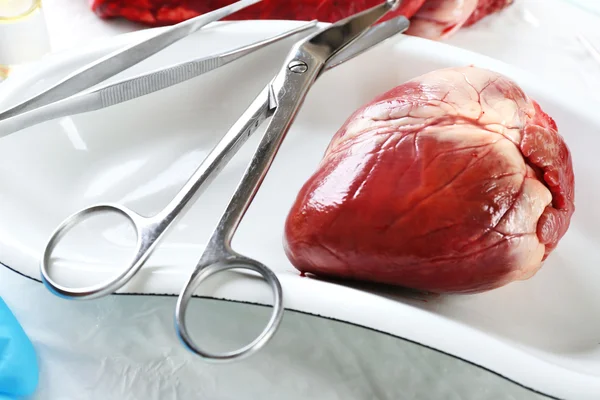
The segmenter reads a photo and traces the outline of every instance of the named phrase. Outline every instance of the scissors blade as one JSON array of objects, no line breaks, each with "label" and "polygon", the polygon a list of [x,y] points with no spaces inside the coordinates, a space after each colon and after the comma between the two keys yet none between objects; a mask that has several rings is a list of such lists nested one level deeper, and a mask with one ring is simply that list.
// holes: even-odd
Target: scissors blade
[{"label": "scissors blade", "polygon": [[0,120],[14,116],[20,113],[64,99],[105,80],[137,64],[152,55],[207,25],[262,0],[241,0],[232,4],[177,24],[147,39],[111,53],[69,75],[58,83],[47,90],[1,113]]},{"label": "scissors blade", "polygon": [[381,23],[368,30],[364,35],[360,37],[352,44],[329,59],[325,65],[324,70],[328,70],[333,68],[352,59],[397,34],[405,32],[410,27],[410,22],[405,16],[400,16]]},{"label": "scissors blade", "polygon": [[364,36],[369,30],[373,29],[373,25],[388,12],[396,9],[400,3],[400,0],[385,0],[382,4],[373,7],[362,12],[346,18],[330,26],[306,41],[312,45],[325,46],[327,57],[326,61],[334,57],[360,38]]}]

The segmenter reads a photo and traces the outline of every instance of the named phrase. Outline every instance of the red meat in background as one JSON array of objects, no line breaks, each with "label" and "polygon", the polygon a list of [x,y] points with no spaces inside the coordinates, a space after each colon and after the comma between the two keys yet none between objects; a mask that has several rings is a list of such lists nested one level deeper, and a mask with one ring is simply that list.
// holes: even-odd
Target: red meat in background
[{"label": "red meat in background", "polygon": [[[462,27],[471,25],[482,18],[511,4],[513,0],[404,0],[398,9],[386,16],[384,20],[400,15],[414,19],[415,27],[411,27],[409,34],[436,39],[442,38]],[[232,0],[91,0],[91,9],[102,18],[114,18],[119,17],[151,26],[171,25],[211,11],[235,2]],[[282,0],[264,0],[223,19],[230,20],[273,19],[294,20],[310,20],[317,19],[323,22],[333,22],[379,4],[382,0],[302,0],[298,1]]]},{"label": "red meat in background", "polygon": [[484,17],[512,4],[513,0],[426,0],[422,6],[411,18],[411,27],[407,33],[413,35],[433,39],[442,39],[451,35],[464,26],[470,26]]}]

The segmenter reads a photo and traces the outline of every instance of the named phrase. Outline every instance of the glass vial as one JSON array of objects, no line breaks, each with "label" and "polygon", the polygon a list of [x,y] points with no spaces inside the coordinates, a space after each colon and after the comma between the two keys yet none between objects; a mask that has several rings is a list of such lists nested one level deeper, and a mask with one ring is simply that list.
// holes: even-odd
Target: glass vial
[{"label": "glass vial", "polygon": [[7,77],[11,71],[23,64],[37,60],[49,52],[50,46],[48,34],[40,0],[0,0],[0,82]]}]

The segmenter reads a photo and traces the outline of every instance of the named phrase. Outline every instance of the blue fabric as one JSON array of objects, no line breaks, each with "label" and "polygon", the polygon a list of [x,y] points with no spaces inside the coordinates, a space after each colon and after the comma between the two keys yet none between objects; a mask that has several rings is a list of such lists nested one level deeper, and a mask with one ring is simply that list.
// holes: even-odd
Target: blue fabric
[{"label": "blue fabric", "polygon": [[0,297],[0,400],[9,399],[16,399],[33,394],[37,386],[39,373],[36,353],[32,344],[13,314],[3,300]]}]

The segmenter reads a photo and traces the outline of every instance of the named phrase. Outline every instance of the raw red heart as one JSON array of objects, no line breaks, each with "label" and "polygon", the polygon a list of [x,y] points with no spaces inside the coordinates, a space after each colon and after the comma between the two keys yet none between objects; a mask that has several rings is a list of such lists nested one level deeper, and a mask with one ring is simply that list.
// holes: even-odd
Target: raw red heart
[{"label": "raw red heart", "polygon": [[472,293],[497,288],[515,280],[526,279],[534,275],[567,231],[574,208],[574,177],[570,153],[553,120],[511,80],[492,71],[469,67],[435,71],[414,79],[385,93],[355,112],[334,136],[318,169],[304,185],[291,209],[285,225],[285,250],[292,264],[302,272],[328,277],[376,282],[434,292]]}]

